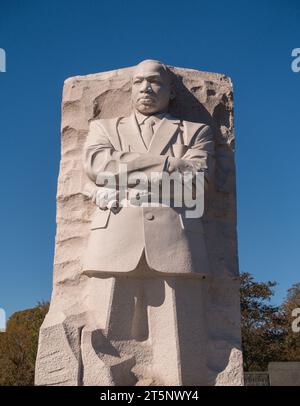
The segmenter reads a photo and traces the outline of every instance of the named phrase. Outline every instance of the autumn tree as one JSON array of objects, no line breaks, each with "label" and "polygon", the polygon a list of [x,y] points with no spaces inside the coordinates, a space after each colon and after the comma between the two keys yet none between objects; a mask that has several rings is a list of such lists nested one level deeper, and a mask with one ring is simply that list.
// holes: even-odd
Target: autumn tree
[{"label": "autumn tree", "polygon": [[245,371],[258,371],[267,370],[268,363],[272,361],[280,361],[284,358],[282,344],[285,334],[284,323],[285,325],[284,316],[281,312],[279,307],[272,305],[270,301],[274,293],[272,289],[276,286],[276,282],[271,281],[263,282],[256,282],[250,273],[243,273],[241,276],[241,311],[242,333],[242,343]]},{"label": "autumn tree", "polygon": [[37,351],[39,330],[41,325],[48,310],[49,304],[45,302],[41,302],[34,308],[16,312],[10,318],[7,323],[6,333],[0,333],[0,385],[34,385],[34,370]]}]

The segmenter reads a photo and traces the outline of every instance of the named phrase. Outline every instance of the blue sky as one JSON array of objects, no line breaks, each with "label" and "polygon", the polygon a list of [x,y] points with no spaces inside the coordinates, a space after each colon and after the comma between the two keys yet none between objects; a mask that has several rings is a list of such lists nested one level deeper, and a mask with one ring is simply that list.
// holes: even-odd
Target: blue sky
[{"label": "blue sky", "polygon": [[145,58],[160,59],[171,65],[224,73],[232,78],[234,86],[238,205],[238,222],[240,270],[250,272],[259,280],[278,280],[274,303],[280,303],[288,287],[300,280],[299,152],[300,148],[300,75],[291,71],[292,49],[300,46],[300,3],[296,1],[203,1],[199,0],[173,1],[168,0],[136,1],[91,1],[33,1],[0,0],[0,47],[7,51],[7,73],[0,73],[0,189],[0,243],[1,261],[0,306],[9,313],[35,305],[37,301],[50,299],[55,229],[55,198],[60,152],[60,107],[63,82],[67,77],[103,71],[133,65]]}]

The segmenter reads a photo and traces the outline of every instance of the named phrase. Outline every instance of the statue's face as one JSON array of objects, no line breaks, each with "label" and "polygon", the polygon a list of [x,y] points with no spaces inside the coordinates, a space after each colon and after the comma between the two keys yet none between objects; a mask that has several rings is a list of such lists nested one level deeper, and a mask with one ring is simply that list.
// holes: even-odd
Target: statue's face
[{"label": "statue's face", "polygon": [[170,99],[172,96],[172,89],[170,76],[168,74],[159,63],[152,61],[146,61],[140,63],[135,69],[132,81],[132,101],[134,109],[145,115],[149,115],[167,111]]}]

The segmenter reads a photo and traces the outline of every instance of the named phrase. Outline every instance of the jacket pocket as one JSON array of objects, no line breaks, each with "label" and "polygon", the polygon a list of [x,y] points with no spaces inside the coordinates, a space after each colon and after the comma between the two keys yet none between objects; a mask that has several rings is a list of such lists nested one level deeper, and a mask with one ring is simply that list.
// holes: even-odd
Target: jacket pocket
[{"label": "jacket pocket", "polygon": [[111,211],[112,210],[106,209],[108,210],[102,210],[98,208],[97,208],[93,219],[91,225],[91,230],[106,228],[107,226]]}]

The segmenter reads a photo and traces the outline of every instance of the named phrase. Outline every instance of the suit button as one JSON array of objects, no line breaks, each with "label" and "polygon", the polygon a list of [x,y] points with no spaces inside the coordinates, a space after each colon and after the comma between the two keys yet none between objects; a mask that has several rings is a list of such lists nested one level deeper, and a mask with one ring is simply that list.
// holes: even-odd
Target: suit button
[{"label": "suit button", "polygon": [[146,215],[146,219],[149,220],[153,220],[154,219],[154,215],[151,213],[147,213]]}]

